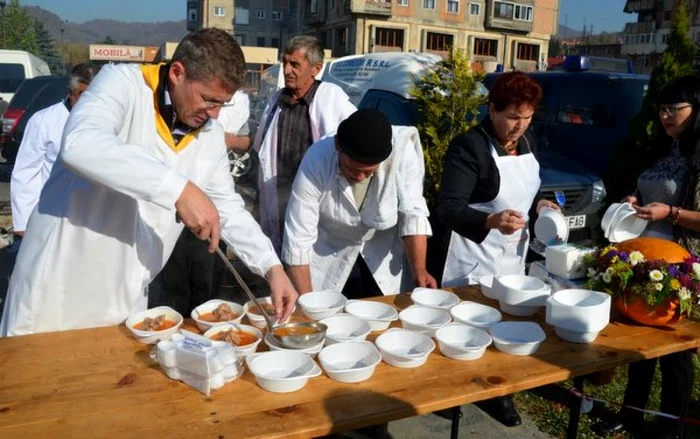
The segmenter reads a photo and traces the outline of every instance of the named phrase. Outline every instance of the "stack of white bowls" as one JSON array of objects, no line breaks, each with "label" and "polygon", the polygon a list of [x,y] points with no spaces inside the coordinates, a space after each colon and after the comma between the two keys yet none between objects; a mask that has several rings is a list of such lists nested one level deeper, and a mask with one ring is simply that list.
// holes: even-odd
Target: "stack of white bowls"
[{"label": "stack of white bowls", "polygon": [[609,323],[611,304],[611,296],[605,293],[581,289],[566,289],[554,293],[547,301],[546,322],[554,327],[556,335],[567,341],[578,343],[586,343],[594,341],[600,331]]},{"label": "stack of white bowls", "polygon": [[568,221],[564,215],[558,210],[546,207],[543,207],[540,211],[534,226],[534,231],[536,238],[547,246],[566,243],[568,239],[569,231]]},{"label": "stack of white bowls", "polygon": [[648,221],[638,217],[635,210],[630,203],[612,203],[604,214],[601,220],[601,227],[606,238],[611,242],[616,243],[639,237],[648,225]]},{"label": "stack of white bowls", "polygon": [[544,306],[551,293],[551,287],[545,283],[540,279],[530,276],[514,274],[515,275],[506,275],[495,278],[493,284],[494,293],[498,298],[500,307],[503,312],[516,316],[530,316],[535,314],[539,308]]}]

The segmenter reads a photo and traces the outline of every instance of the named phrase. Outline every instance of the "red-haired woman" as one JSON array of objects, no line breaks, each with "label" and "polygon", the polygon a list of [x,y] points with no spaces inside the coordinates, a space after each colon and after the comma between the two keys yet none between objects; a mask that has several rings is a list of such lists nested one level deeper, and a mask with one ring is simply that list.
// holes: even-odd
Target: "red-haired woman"
[{"label": "red-haired woman", "polygon": [[[481,276],[523,273],[529,240],[528,215],[540,188],[539,165],[533,153],[536,147],[534,136],[527,130],[542,95],[541,87],[531,78],[520,71],[501,74],[491,88],[489,95],[489,116],[476,127],[454,138],[447,151],[437,209],[438,219],[451,234],[442,281],[442,287],[476,284]],[[506,426],[520,425],[520,418],[510,397],[494,399],[497,418]],[[559,209],[557,205],[543,198],[537,204],[537,212],[544,206]]]}]

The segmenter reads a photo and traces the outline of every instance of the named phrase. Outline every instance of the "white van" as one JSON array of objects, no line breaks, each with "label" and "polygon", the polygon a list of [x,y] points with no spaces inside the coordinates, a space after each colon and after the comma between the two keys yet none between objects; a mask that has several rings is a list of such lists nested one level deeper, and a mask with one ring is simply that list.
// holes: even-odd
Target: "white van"
[{"label": "white van", "polygon": [[14,50],[0,50],[0,99],[9,102],[17,89],[24,79],[40,76],[51,75],[49,67],[46,62],[30,53],[24,51]]}]

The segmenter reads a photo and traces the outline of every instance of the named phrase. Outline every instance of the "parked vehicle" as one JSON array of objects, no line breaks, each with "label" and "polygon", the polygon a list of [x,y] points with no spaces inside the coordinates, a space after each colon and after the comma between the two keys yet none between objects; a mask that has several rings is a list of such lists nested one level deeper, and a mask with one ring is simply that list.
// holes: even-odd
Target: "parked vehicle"
[{"label": "parked vehicle", "polygon": [[[378,54],[351,56],[340,58],[330,63],[323,77],[323,81],[331,81],[343,87],[360,108],[377,108],[387,116],[393,125],[417,125],[419,118],[417,107],[409,92],[415,74],[419,74],[440,60],[440,56],[418,53],[382,53]],[[602,179],[571,159],[548,149],[546,145],[538,145],[537,157],[540,164],[540,175],[542,182],[539,195],[560,203],[572,229],[569,238],[569,242],[584,244],[589,244],[595,239],[599,224],[598,211],[605,194],[605,188]],[[488,86],[496,76],[489,75],[484,83]],[[480,117],[486,117],[486,108],[481,111]],[[486,87],[482,92],[487,93]]]},{"label": "parked vehicle", "polygon": [[2,125],[0,133],[0,145],[2,149],[1,156],[13,164],[23,137],[26,125],[30,117],[35,113],[62,100],[67,95],[69,82],[67,76],[41,76],[25,80],[17,90],[2,118]]},{"label": "parked vehicle", "polygon": [[0,99],[10,102],[14,94],[24,79],[47,75],[51,74],[48,64],[39,58],[28,52],[16,50],[0,50]]}]

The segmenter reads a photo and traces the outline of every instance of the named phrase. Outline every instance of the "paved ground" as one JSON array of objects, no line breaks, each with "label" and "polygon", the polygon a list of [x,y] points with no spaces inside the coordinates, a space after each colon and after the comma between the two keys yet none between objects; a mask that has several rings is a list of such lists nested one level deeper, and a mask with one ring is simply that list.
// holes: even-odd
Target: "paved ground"
[{"label": "paved ground", "polygon": [[[466,405],[462,407],[463,416],[460,422],[460,438],[550,438],[550,436],[539,431],[536,427],[527,417],[523,416],[523,425],[513,428],[506,428],[473,405]],[[449,420],[433,414],[409,418],[389,423],[389,432],[393,438],[417,439],[441,437],[445,438],[449,437],[451,424]],[[0,163],[0,232],[11,227],[11,219],[9,205],[9,180],[11,167]],[[7,283],[14,261],[14,255],[9,251],[0,249],[0,313],[2,309],[7,291]],[[233,278],[229,276],[225,280],[221,290],[221,297],[243,303],[247,300]],[[248,272],[243,276],[251,281],[250,286],[252,290],[261,295],[265,295],[266,284],[260,280],[255,281],[255,277]],[[246,270],[240,264],[236,264],[242,270]],[[350,437],[356,436],[349,434]]]}]

